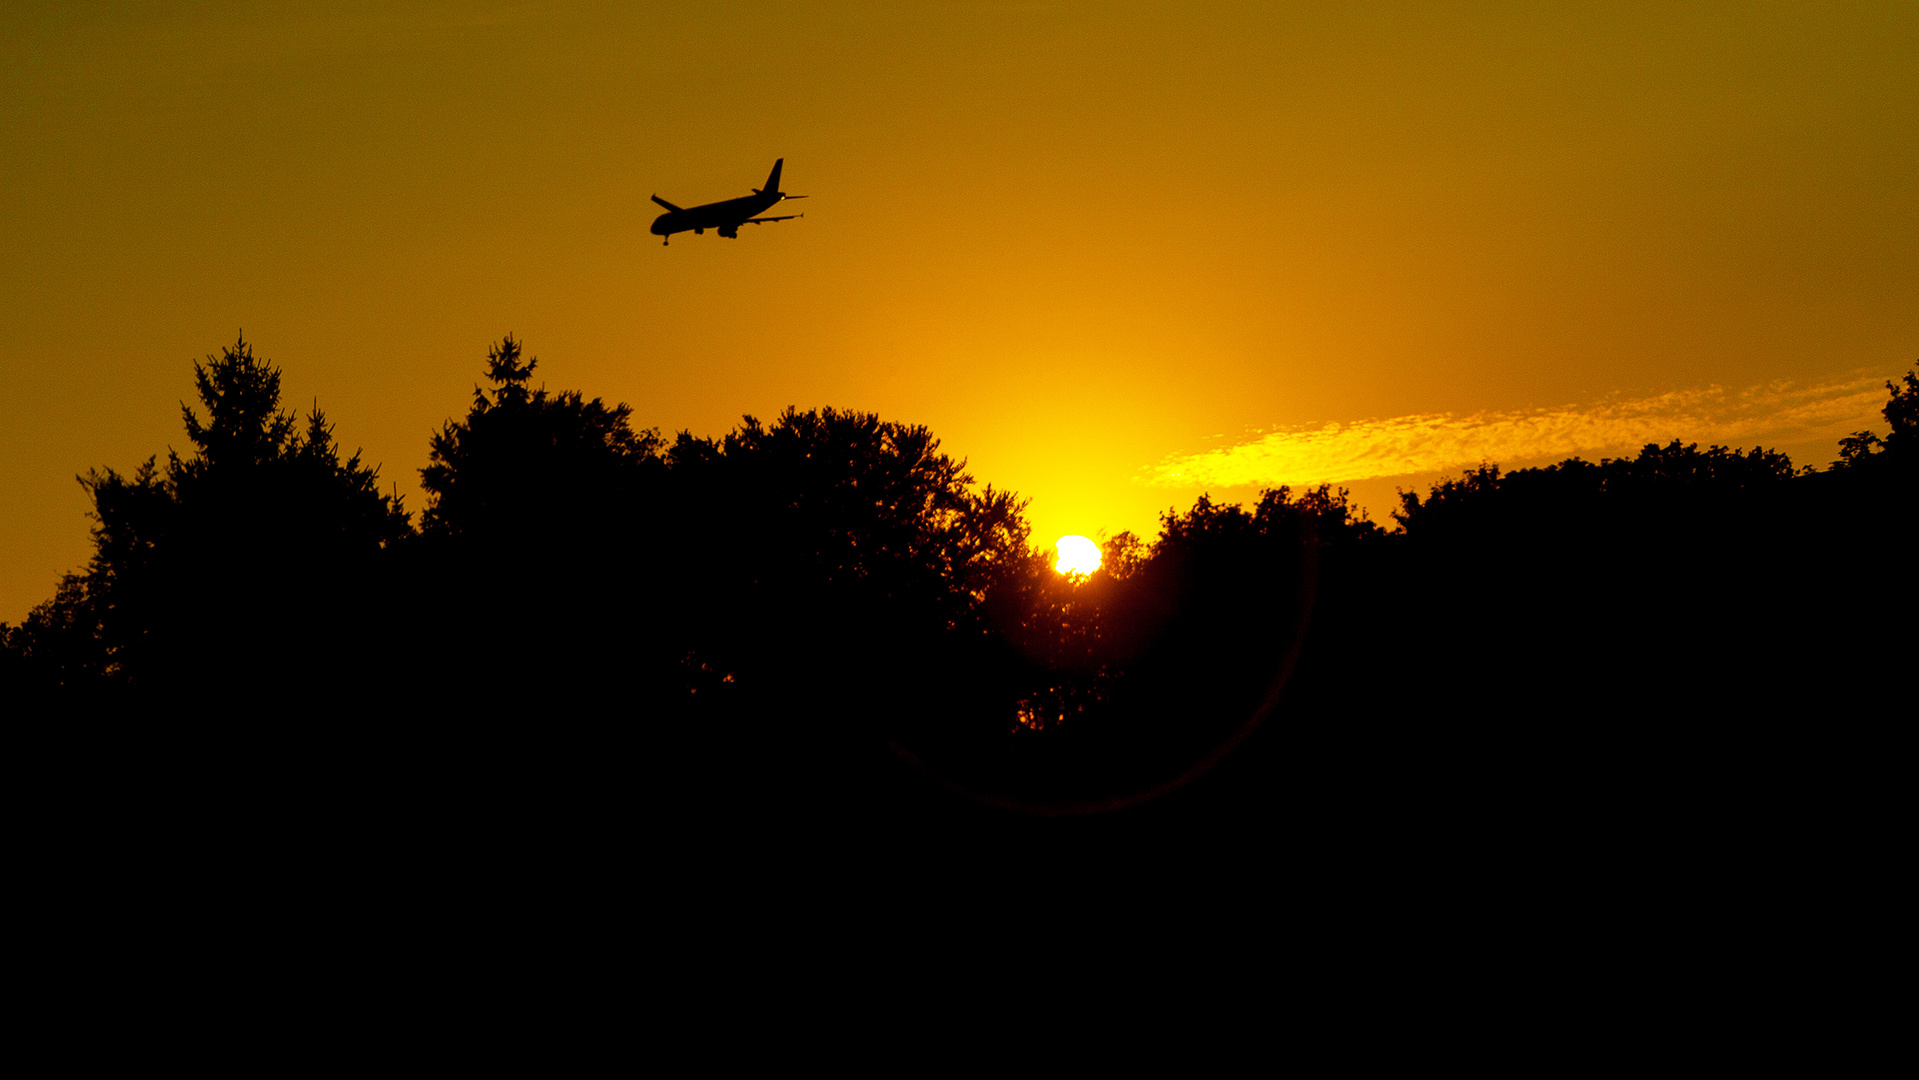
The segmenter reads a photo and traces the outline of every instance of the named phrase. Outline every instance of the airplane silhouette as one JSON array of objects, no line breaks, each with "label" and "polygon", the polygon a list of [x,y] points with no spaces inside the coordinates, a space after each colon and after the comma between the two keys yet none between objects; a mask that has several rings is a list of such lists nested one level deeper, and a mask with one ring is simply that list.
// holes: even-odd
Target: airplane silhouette
[{"label": "airplane silhouette", "polygon": [[662,244],[670,244],[670,235],[690,230],[699,235],[709,228],[716,229],[722,237],[737,238],[737,228],[744,224],[757,224],[789,220],[804,214],[767,217],[754,216],[785,200],[809,197],[802,195],[786,195],[778,190],[783,164],[783,158],[776,161],[763,189],[754,189],[754,195],[688,208],[678,207],[654,194],[652,200],[669,211],[654,220],[650,232],[667,238]]}]

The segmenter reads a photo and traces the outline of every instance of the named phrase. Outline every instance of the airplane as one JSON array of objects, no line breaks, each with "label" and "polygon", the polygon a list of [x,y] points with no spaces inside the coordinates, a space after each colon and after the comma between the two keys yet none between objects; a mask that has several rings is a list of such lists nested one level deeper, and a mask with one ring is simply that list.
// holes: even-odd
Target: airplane
[{"label": "airplane", "polygon": [[754,195],[683,209],[653,194],[652,200],[669,211],[655,219],[649,231],[666,238],[662,245],[669,244],[671,234],[690,230],[699,235],[709,228],[717,230],[720,236],[731,239],[737,238],[737,228],[744,224],[759,224],[793,219],[804,214],[767,217],[755,216],[784,200],[805,198],[809,196],[784,194],[779,189],[783,158],[776,161],[763,189],[754,189]]}]

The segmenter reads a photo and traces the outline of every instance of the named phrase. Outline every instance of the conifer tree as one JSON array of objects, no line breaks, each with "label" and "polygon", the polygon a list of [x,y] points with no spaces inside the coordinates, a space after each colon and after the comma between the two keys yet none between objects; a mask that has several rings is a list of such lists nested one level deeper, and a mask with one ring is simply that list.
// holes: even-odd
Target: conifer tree
[{"label": "conifer tree", "polygon": [[331,428],[316,403],[302,433],[293,413],[281,409],[281,373],[242,339],[194,367],[199,409],[182,403],[182,418],[192,452],[169,451],[164,470],[152,456],[128,476],[108,467],[80,477],[92,505],[94,551],[85,574],[75,575],[23,627],[43,655],[36,667],[62,685],[102,684],[169,695],[191,694],[235,704],[252,692],[330,669],[346,626],[363,616],[376,556],[412,532],[399,498],[379,493],[377,471],[362,464],[359,453],[341,462]]}]

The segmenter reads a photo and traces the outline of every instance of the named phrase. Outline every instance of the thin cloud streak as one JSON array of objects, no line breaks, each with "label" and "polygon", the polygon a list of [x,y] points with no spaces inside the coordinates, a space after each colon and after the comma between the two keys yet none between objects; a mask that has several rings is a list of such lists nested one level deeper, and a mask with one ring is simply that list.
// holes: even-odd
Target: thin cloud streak
[{"label": "thin cloud streak", "polygon": [[1780,382],[1731,393],[1716,385],[1641,398],[1611,398],[1592,404],[1507,412],[1423,414],[1273,430],[1240,444],[1187,455],[1171,455],[1150,470],[1149,483],[1180,488],[1292,485],[1343,482],[1446,471],[1489,462],[1505,465],[1630,452],[1650,443],[1681,441],[1734,446],[1840,437],[1878,422],[1885,395],[1882,378],[1864,377],[1806,387]]}]

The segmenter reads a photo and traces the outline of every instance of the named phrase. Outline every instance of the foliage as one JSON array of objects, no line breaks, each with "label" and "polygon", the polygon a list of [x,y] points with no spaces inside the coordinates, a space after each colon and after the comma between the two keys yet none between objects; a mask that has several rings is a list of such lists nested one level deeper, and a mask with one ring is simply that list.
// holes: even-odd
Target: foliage
[{"label": "foliage", "polygon": [[1701,499],[1715,500],[1779,488],[1795,476],[1787,455],[1756,447],[1750,451],[1714,446],[1704,449],[1675,440],[1667,445],[1647,444],[1635,458],[1604,459],[1596,465],[1576,457],[1548,466],[1503,473],[1496,464],[1485,464],[1435,484],[1425,497],[1414,491],[1400,492],[1401,507],[1393,514],[1403,531],[1413,536],[1447,531],[1459,523],[1480,527],[1497,520],[1511,525],[1557,523],[1558,516],[1597,505],[1597,500],[1679,502],[1696,506]]},{"label": "foliage", "polygon": [[982,633],[985,602],[1025,569],[1027,530],[1016,495],[989,486],[977,490],[963,463],[939,452],[939,443],[925,427],[883,421],[873,414],[829,409],[803,412],[789,408],[770,426],[750,416],[722,439],[701,439],[682,432],[669,454],[674,515],[696,526],[681,535],[670,560],[688,572],[677,620],[690,629],[687,645],[699,669],[763,685],[767,679],[791,678],[817,684],[850,678],[849,669],[901,671],[935,662],[945,637]]},{"label": "foliage", "polygon": [[[431,438],[421,533],[356,454],[343,460],[323,414],[281,411],[280,373],[242,342],[195,368],[197,407],[181,406],[189,451],[82,477],[93,507],[93,559],[19,626],[0,626],[0,674],[13,698],[104,703],[126,716],[177,716],[144,703],[192,704],[194,721],[225,715],[289,741],[342,730],[334,762],[408,761],[426,786],[464,776],[460,805],[581,806],[610,821],[638,789],[682,815],[717,815],[756,831],[837,799],[846,822],[887,819],[903,804],[895,751],[961,791],[1072,814],[1174,789],[1230,757],[1232,804],[1213,819],[1272,823],[1378,812],[1396,827],[1486,795],[1480,833],[1572,801],[1669,808],[1671,778],[1709,776],[1757,742],[1799,748],[1818,725],[1884,722],[1853,699],[1911,651],[1912,434],[1919,429],[1919,373],[1890,388],[1889,435],[1845,443],[1839,469],[1800,476],[1780,453],[1669,442],[1625,458],[1505,471],[1490,462],[1403,498],[1389,534],[1329,487],[1267,490],[1246,506],[1203,497],[1163,514],[1157,538],[1111,537],[1095,574],[1065,577],[1030,542],[1021,499],[975,481],[926,428],[830,408],[743,421],[718,439],[633,429],[631,408],[532,385],[536,363],[510,335],[489,349],[485,387]],[[327,725],[277,722],[304,711]]]},{"label": "foliage", "polygon": [[35,607],[19,627],[0,623],[0,685],[11,685],[36,696],[63,693],[71,699],[85,699],[110,687],[106,650],[100,640],[99,613],[82,576],[64,574],[53,598]]},{"label": "foliage", "polygon": [[1897,455],[1904,459],[1919,457],[1919,361],[1915,361],[1915,369],[1904,374],[1901,384],[1889,381],[1885,384],[1890,396],[1881,413],[1892,430],[1884,439],[1869,430],[1856,432],[1840,440],[1840,458],[1832,464],[1836,470],[1863,466],[1883,455]]},{"label": "foliage", "polygon": [[962,462],[938,452],[939,443],[925,427],[881,421],[876,415],[827,409],[814,411],[786,410],[770,428],[749,415],[713,452],[694,452],[683,433],[674,463],[698,469],[696,462],[724,462],[719,481],[768,535],[753,541],[775,550],[804,551],[820,584],[858,581],[885,592],[944,583],[940,590],[956,606],[949,618],[980,602],[1022,553],[1028,530],[1019,515],[1024,504],[1011,493],[990,487],[976,492]]},{"label": "foliage", "polygon": [[1322,567],[1341,564],[1355,550],[1378,541],[1382,531],[1352,507],[1346,492],[1324,485],[1300,493],[1284,487],[1264,491],[1250,508],[1199,497],[1190,509],[1162,514],[1160,536],[1149,546],[1127,533],[1107,542],[1101,569],[1085,577],[1058,575],[1036,563],[1036,574],[1003,623],[1004,631],[1034,665],[1015,711],[1015,730],[1062,741],[1062,757],[1050,768],[1070,790],[1096,802],[1149,788],[1203,762],[1232,741],[1286,678],[1284,658],[1299,648],[1311,617]]},{"label": "foliage", "polygon": [[413,604],[426,614],[406,648],[436,686],[438,702],[460,716],[499,717],[558,708],[588,716],[617,702],[658,696],[669,649],[661,640],[657,503],[664,465],[656,432],[632,429],[630,407],[529,385],[538,363],[510,333],[488,351],[487,388],[476,387],[466,417],[449,421],[430,439],[430,459],[420,476],[428,497],[418,549],[409,554],[409,591]]},{"label": "foliage", "polygon": [[40,670],[59,683],[105,682],[164,693],[197,693],[237,701],[253,688],[332,664],[311,650],[331,653],[330,637],[345,632],[354,579],[363,579],[368,557],[408,535],[411,526],[398,498],[379,494],[376,470],[363,466],[357,453],[342,462],[323,413],[315,406],[302,432],[292,413],[280,410],[280,374],[242,339],[195,368],[195,382],[205,419],[191,406],[181,405],[192,456],[170,452],[164,473],[151,457],[129,476],[107,467],[80,478],[92,504],[94,553],[85,574],[67,578],[55,600],[35,612],[21,629]]},{"label": "foliage", "polygon": [[658,465],[660,443],[656,432],[631,429],[631,409],[624,404],[609,407],[598,398],[587,400],[578,392],[551,393],[527,386],[538,359],[523,356],[523,346],[509,334],[488,352],[492,393],[476,386],[472,405],[464,421],[449,421],[430,439],[430,464],[420,473],[429,501],[422,519],[422,531],[430,536],[501,533],[528,543],[534,535],[552,536],[594,520],[603,524],[619,512],[618,501],[633,495],[647,469]]}]

